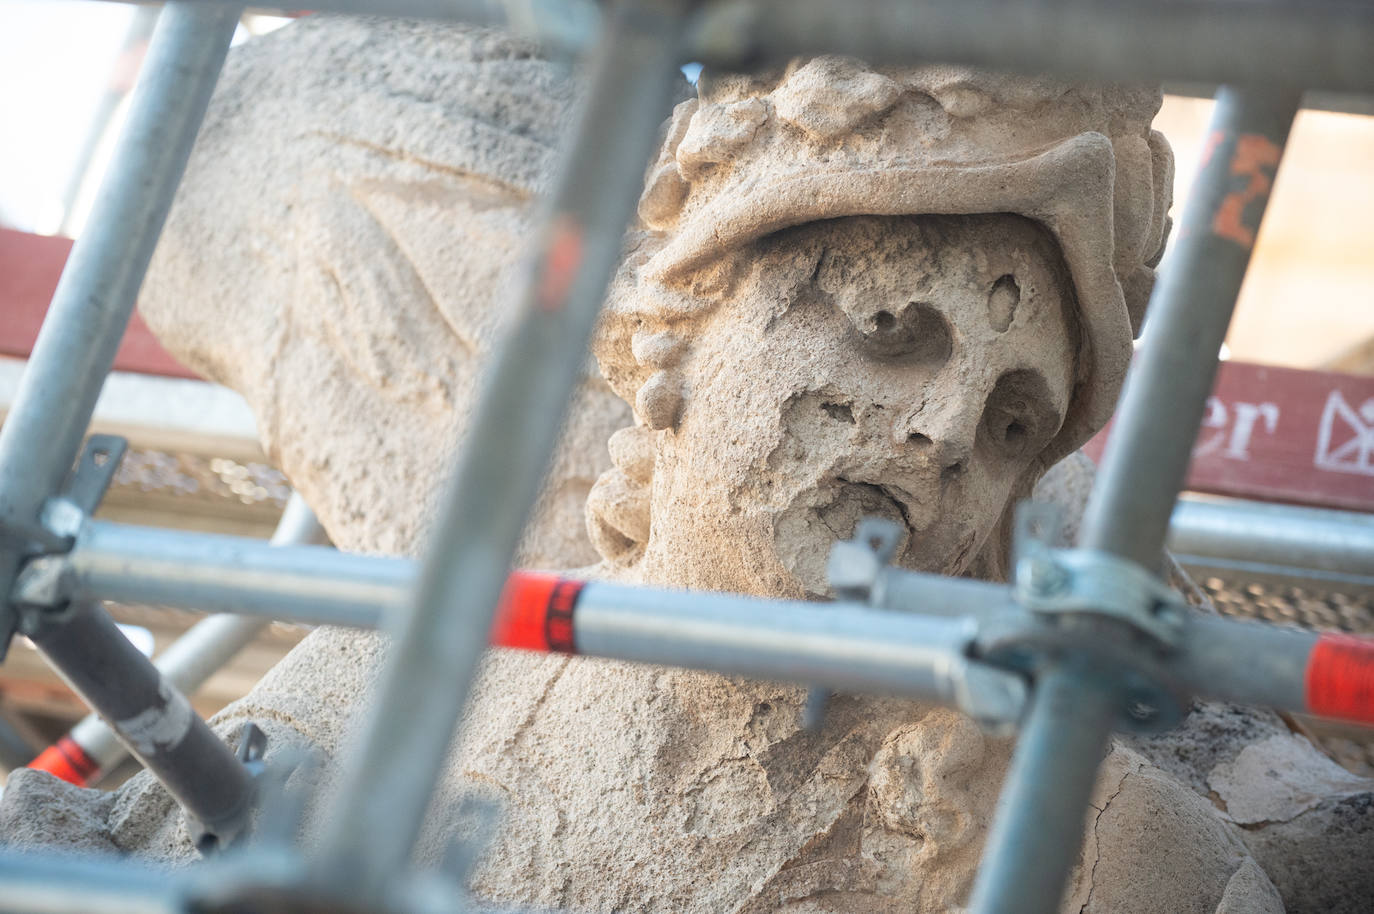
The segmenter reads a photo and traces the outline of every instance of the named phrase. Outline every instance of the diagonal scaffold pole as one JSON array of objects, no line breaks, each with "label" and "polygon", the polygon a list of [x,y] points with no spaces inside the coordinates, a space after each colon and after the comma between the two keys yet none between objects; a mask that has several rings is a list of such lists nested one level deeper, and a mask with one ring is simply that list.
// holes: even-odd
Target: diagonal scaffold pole
[{"label": "diagonal scaffold pole", "polygon": [[485,375],[484,384],[448,494],[387,663],[359,750],[326,811],[317,865],[321,882],[357,897],[377,900],[395,874],[404,870],[472,684],[513,555],[551,458],[636,201],[659,123],[668,111],[677,71],[679,37],[687,0],[639,0],[612,5],[592,69],[576,138],[567,155],[526,275],[516,324]]},{"label": "diagonal scaffold pole", "polygon": [[161,15],[125,125],[84,232],[72,249],[0,435],[0,534],[0,617],[0,645],[5,645],[17,622],[7,600],[29,533],[38,531],[42,506],[57,491],[75,461],[99,394],[121,340],[239,18],[240,8],[170,3]]},{"label": "diagonal scaffold pole", "polygon": [[[1184,215],[1175,251],[1152,298],[1144,345],[1127,379],[1116,426],[1105,453],[1081,528],[1078,547],[1129,560],[1155,573],[1159,568],[1170,517],[1185,479],[1191,451],[1216,374],[1218,358],[1299,100],[1298,94],[1257,94],[1224,87],[1219,91],[1203,164]],[[975,914],[1015,911],[1038,914],[1056,911],[1082,839],[1084,817],[1102,752],[1120,703],[1114,676],[1090,657],[1064,657],[1041,672],[985,848],[970,906]],[[1083,635],[1120,642],[1129,636],[1122,622],[1090,616],[1071,620]]]},{"label": "diagonal scaffold pole", "polygon": [[[200,620],[154,659],[154,665],[175,689],[189,697],[271,624],[267,617],[223,612]],[[123,744],[110,727],[98,714],[92,713],[80,721],[64,736],[28,764],[79,786],[95,786],[128,756]],[[298,493],[293,492],[267,546],[274,548],[322,541],[324,532],[313,512]],[[78,600],[93,601],[91,596],[74,596]]]},{"label": "diagonal scaffold pole", "polygon": [[[0,437],[0,613],[0,638],[7,642],[21,616],[9,598],[19,566],[36,551],[62,551],[62,537],[46,527],[44,513],[70,471],[123,334],[239,20],[240,8],[170,2],[160,14],[125,125],[84,233],[73,247]],[[246,769],[143,655],[124,638],[102,607],[91,601],[74,601],[68,607],[24,613],[24,632],[91,707],[108,720],[134,755],[159,778],[202,829],[204,847],[236,836],[252,811],[253,783]]]}]

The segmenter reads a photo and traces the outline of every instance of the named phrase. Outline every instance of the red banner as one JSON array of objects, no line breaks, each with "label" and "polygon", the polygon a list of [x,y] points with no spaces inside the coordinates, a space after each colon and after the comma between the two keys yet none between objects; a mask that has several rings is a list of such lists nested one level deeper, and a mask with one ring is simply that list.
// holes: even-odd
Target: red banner
[{"label": "red banner", "polygon": [[[28,358],[73,243],[70,239],[54,236],[42,236],[0,228],[0,355]],[[164,350],[136,312],[116,354],[114,369],[132,372],[190,378],[198,377]]]},{"label": "red banner", "polygon": [[[1223,362],[1195,444],[1187,488],[1214,494],[1370,512],[1374,512],[1374,378],[1231,362]],[[1111,429],[1110,425],[1084,449],[1097,461]]]}]

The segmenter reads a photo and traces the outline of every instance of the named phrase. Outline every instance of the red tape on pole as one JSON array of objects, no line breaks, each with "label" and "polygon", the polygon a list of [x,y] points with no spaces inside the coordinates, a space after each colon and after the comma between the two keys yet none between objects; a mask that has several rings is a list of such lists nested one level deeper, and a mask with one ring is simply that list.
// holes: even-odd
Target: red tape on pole
[{"label": "red tape on pole", "polygon": [[45,771],[63,780],[78,786],[86,786],[91,777],[97,773],[99,766],[70,736],[63,736],[58,742],[46,749],[26,767],[33,769]]},{"label": "red tape on pole", "polygon": [[1306,703],[1309,711],[1318,715],[1374,724],[1374,640],[1343,634],[1328,633],[1321,636],[1310,653],[1306,673]]},{"label": "red tape on pole", "polygon": [[577,601],[586,582],[561,578],[555,575],[515,572],[508,579],[494,617],[490,643],[494,646],[568,653],[576,653],[573,622]]}]

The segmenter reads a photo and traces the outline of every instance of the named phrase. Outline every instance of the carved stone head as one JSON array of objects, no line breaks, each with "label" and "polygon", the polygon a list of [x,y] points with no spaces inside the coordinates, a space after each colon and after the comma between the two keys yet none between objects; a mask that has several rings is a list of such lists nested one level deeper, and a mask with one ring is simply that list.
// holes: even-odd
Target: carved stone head
[{"label": "carved stone head", "polygon": [[635,408],[636,425],[612,437],[613,469],[601,477],[589,502],[590,533],[604,557],[656,582],[788,596],[823,595],[825,553],[867,513],[887,516],[908,530],[899,563],[927,571],[997,577],[1004,572],[1008,510],[1052,463],[1078,447],[1105,422],[1115,402],[1167,231],[1172,162],[1167,143],[1148,127],[1160,97],[1149,89],[1085,87],[943,67],[873,71],[849,59],[822,57],[764,76],[703,78],[699,98],[678,105],[640,204],[641,225],[617,278],[596,352],[607,380]]}]

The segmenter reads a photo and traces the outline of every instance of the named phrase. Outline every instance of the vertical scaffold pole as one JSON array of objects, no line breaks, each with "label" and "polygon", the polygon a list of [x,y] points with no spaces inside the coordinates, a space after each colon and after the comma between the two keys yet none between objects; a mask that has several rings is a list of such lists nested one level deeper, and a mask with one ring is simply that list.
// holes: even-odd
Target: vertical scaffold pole
[{"label": "vertical scaffold pole", "polygon": [[1216,377],[1219,350],[1224,340],[1300,98],[1299,94],[1258,96],[1230,88],[1220,89],[1205,146],[1204,159],[1176,238],[1176,247],[1155,291],[1148,311],[1144,344],[1130,373],[1082,525],[1079,545],[1130,559],[1151,570],[1158,570],[1171,515],[1187,474],[1194,442]]},{"label": "vertical scaffold pole", "polygon": [[[1298,94],[1260,96],[1224,87],[1218,95],[1203,162],[1182,222],[1176,250],[1152,298],[1145,344],[1129,375],[1114,428],[1085,515],[1078,547],[1108,552],[1157,571],[1171,513],[1185,478],[1193,445],[1216,374],[1218,358],[1299,100]],[[1010,911],[1045,914],[1058,910],[1065,882],[1079,850],[1086,808],[1113,716],[1102,712],[1115,693],[1111,680],[1063,664],[1041,674],[985,849],[971,904],[974,914]],[[1103,637],[1122,638],[1121,625],[1085,618],[1080,624],[1097,625]]]},{"label": "vertical scaffold pole", "polygon": [[83,234],[72,249],[8,415],[0,431],[0,531],[10,534],[0,540],[0,656],[17,622],[8,599],[21,558],[24,531],[36,528],[44,501],[55,494],[74,462],[105,378],[109,372],[237,24],[241,8],[192,2],[168,3],[159,18],[125,124]]},{"label": "vertical scaffold pole", "polygon": [[391,654],[359,748],[326,812],[319,860],[322,882],[359,897],[376,897],[407,862],[471,686],[512,557],[539,488],[586,358],[587,346],[636,203],[658,126],[670,107],[685,0],[638,0],[609,6],[575,142],[568,152],[524,288],[518,321],[485,376],[483,392],[468,429],[462,455]]}]

